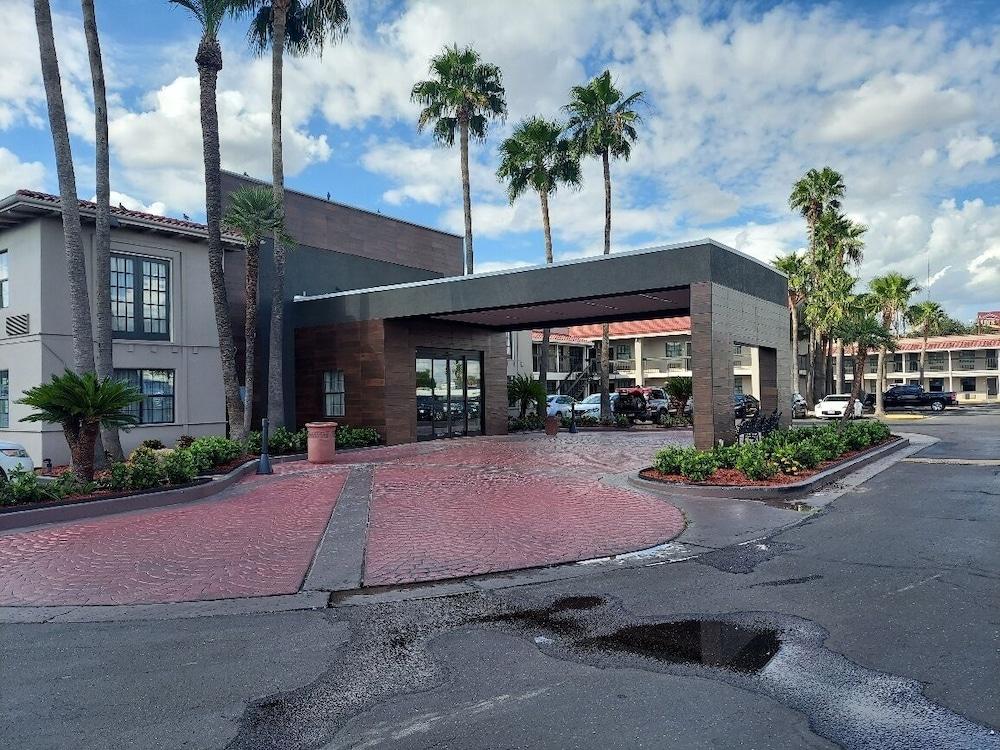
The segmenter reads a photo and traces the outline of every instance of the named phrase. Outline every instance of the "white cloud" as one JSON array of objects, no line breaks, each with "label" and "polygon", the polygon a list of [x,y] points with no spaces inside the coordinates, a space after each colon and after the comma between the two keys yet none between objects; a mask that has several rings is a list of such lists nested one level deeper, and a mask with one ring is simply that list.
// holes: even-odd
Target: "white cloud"
[{"label": "white cloud", "polygon": [[514,269],[531,267],[537,265],[536,263],[523,260],[515,260],[511,260],[476,262],[475,269],[475,273],[488,273]]},{"label": "white cloud", "polygon": [[17,155],[4,147],[0,147],[0,196],[5,197],[19,189],[29,189],[40,190],[44,189],[44,180],[46,172],[44,165],[39,162],[22,162]]},{"label": "white cloud", "polygon": [[[166,214],[166,205],[158,201],[148,205],[137,199],[129,195],[112,190],[110,193],[110,206],[121,206],[129,210],[143,212],[155,215],[162,216]],[[96,202],[96,194],[90,197],[89,201]]]},{"label": "white cloud", "polygon": [[948,158],[951,165],[958,169],[972,163],[982,163],[990,159],[996,154],[996,145],[990,136],[983,135],[978,137],[958,137],[948,141]]}]

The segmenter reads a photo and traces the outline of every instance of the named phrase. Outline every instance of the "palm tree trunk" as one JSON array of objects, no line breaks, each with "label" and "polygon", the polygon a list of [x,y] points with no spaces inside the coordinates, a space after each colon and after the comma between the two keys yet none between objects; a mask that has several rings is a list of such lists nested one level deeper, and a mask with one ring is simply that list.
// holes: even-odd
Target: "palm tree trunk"
[{"label": "palm tree trunk", "polygon": [[[280,239],[279,234],[275,232],[272,252],[273,268],[271,284],[271,300],[269,338],[267,396],[267,415],[272,428],[284,426],[285,420],[283,377],[284,345],[284,326],[283,322],[286,249]],[[288,4],[287,0],[279,0],[273,4],[272,31],[272,80],[271,103],[272,144],[272,191],[283,213],[284,192],[282,126],[283,80],[283,56],[286,37],[286,27]]]},{"label": "palm tree trunk", "polygon": [[231,436],[238,439],[243,437],[244,405],[240,396],[236,365],[236,356],[224,276],[221,230],[222,202],[219,129],[216,95],[218,73],[222,68],[222,51],[217,39],[203,36],[196,57],[199,72],[200,94],[200,115],[203,140],[203,156],[205,168],[206,216],[210,278],[219,344],[220,360]]},{"label": "palm tree trunk", "polygon": [[[553,258],[548,198],[546,191],[539,191],[543,224],[546,258],[546,264],[552,264]],[[547,390],[548,386],[547,381],[549,344],[551,328],[544,328],[539,363],[539,379]]]},{"label": "palm tree trunk", "polygon": [[854,404],[859,400],[863,379],[863,372],[867,355],[867,350],[857,346],[855,354],[855,359],[853,369],[853,379],[851,393],[850,397],[847,403],[842,417],[840,421],[841,425],[847,421],[850,415],[854,413]]},{"label": "palm tree trunk", "polygon": [[467,118],[461,116],[459,120],[460,132],[460,159],[463,200],[463,208],[465,228],[465,274],[474,274],[474,264],[470,183],[469,166],[469,124]]},{"label": "palm tree trunk", "polygon": [[814,330],[810,327],[807,351],[807,362],[808,360],[806,391],[805,397],[809,408],[813,408],[816,402],[815,379],[815,359],[816,339]]},{"label": "palm tree trunk", "polygon": [[245,347],[244,379],[245,389],[245,406],[243,428],[247,435],[252,429],[252,420],[255,390],[255,366],[256,334],[258,315],[259,243],[246,247],[245,293],[246,306],[244,331]]},{"label": "palm tree trunk", "polygon": [[[113,376],[113,356],[111,323],[110,280],[110,204],[109,141],[106,90],[94,0],[82,0],[81,5],[92,80],[95,110],[96,208],[94,249],[96,328],[95,366],[98,377],[103,379]],[[122,460],[123,453],[117,428],[101,426],[101,441],[104,450],[98,452],[98,459],[105,450],[113,460]]]},{"label": "palm tree trunk", "polygon": [[834,360],[833,355],[834,351],[833,344],[833,337],[826,333],[825,338],[824,358],[825,370],[825,394],[832,393],[834,388]]},{"label": "palm tree trunk", "polygon": [[45,91],[58,178],[72,320],[73,362],[74,370],[79,373],[95,371],[93,332],[85,263],[82,247],[80,214],[73,163],[62,92],[58,60],[55,45],[49,0],[35,0],[34,7],[40,54],[40,63]]},{"label": "palm tree trunk", "polygon": [[875,407],[875,416],[885,416],[883,401],[883,395],[885,388],[885,362],[886,348],[880,348],[878,354],[876,380]]},{"label": "palm tree trunk", "polygon": [[790,302],[791,336],[792,343],[791,366],[791,386],[794,392],[798,392],[800,387],[799,382],[798,351],[798,323],[797,308],[792,299]]},{"label": "palm tree trunk", "polygon": [[[600,365],[601,369],[601,409],[600,407],[602,421],[608,421],[612,418],[609,389],[609,349],[610,343],[608,322],[602,325],[602,345]],[[605,191],[604,255],[609,255],[611,250],[611,222],[612,210],[609,150],[605,149],[602,154],[603,171]]]},{"label": "palm tree trunk", "polygon": [[837,340],[835,375],[836,373],[836,393],[843,393],[845,385],[845,372],[844,355],[845,349],[843,341]]}]

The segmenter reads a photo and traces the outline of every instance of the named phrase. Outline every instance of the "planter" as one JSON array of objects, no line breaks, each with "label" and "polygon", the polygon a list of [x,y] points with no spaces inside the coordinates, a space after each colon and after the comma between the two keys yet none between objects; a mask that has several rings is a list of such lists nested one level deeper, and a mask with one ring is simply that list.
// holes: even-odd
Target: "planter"
[{"label": "planter", "polygon": [[308,433],[307,444],[307,459],[309,463],[316,464],[332,463],[335,459],[336,445],[336,431],[338,426],[337,422],[314,422],[305,424]]},{"label": "planter", "polygon": [[547,416],[544,423],[545,434],[549,436],[556,436],[561,425],[561,418],[556,416]]}]

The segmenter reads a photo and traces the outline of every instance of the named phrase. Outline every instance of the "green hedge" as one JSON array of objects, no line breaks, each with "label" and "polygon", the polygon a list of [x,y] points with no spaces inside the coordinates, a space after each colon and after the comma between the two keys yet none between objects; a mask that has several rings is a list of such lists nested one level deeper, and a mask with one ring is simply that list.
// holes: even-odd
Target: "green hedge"
[{"label": "green hedge", "polygon": [[665,474],[679,474],[692,481],[702,481],[712,475],[717,468],[736,469],[752,480],[764,480],[781,473],[794,476],[805,470],[814,468],[823,461],[836,459],[848,451],[864,449],[882,442],[890,436],[889,428],[874,419],[838,425],[828,425],[788,429],[774,432],[759,442],[717,447],[708,451],[672,445],[659,450],[654,456],[653,468]]}]

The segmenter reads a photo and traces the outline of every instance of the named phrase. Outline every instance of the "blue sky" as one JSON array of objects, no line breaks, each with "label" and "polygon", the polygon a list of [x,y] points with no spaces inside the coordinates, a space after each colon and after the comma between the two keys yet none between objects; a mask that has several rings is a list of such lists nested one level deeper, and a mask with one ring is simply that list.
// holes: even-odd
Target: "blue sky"
[{"label": "blue sky", "polygon": [[[612,245],[618,250],[711,236],[765,260],[802,246],[805,226],[785,206],[791,183],[808,168],[829,164],[846,175],[849,214],[870,226],[861,278],[896,269],[925,281],[928,258],[934,277],[929,293],[962,318],[1000,307],[1000,8],[996,3],[652,3],[635,0],[475,3],[441,0],[348,2],[353,21],[349,36],[319,57],[290,61],[286,74],[285,134],[287,186],[448,230],[462,231],[457,154],[416,133],[410,86],[426,73],[427,59],[447,43],[472,44],[503,70],[511,115],[474,148],[472,170],[477,270],[538,263],[543,257],[538,200],[530,194],[510,207],[495,177],[497,143],[520,118],[537,113],[557,117],[570,87],[610,67],[620,88],[647,92],[643,129],[631,161],[613,166],[615,214]],[[195,55],[198,33],[187,13],[158,0],[97,0],[111,95],[113,187],[124,204],[170,214],[203,215]],[[29,0],[8,0],[13,6],[0,90],[0,193],[28,186],[55,192],[56,184],[37,62],[37,46]],[[224,167],[266,178],[269,174],[269,64],[247,52],[240,21],[228,21],[223,32],[225,68],[219,85]],[[77,2],[53,1],[80,194],[93,195],[90,82]],[[556,255],[567,259],[601,251],[603,191],[597,163],[587,163],[583,188],[558,194],[551,206]]]}]

